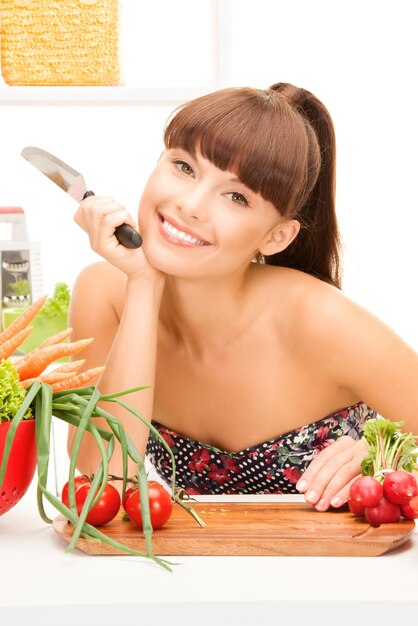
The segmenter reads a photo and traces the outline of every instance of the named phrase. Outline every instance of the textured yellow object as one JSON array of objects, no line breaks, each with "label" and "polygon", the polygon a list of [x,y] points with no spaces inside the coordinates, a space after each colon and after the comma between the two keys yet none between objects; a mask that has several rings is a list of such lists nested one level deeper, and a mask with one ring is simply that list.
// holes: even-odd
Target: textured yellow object
[{"label": "textured yellow object", "polygon": [[0,0],[1,14],[1,59],[2,75],[8,85],[120,85],[119,38],[119,0]]}]

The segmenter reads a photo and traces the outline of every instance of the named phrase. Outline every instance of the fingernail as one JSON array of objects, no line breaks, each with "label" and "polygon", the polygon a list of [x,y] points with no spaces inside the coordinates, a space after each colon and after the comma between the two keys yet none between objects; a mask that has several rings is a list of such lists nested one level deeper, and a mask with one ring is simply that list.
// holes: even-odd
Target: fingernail
[{"label": "fingernail", "polygon": [[311,491],[310,490],[306,496],[306,500],[310,502],[315,502],[317,498],[317,494],[316,491],[312,490]]},{"label": "fingernail", "polygon": [[338,507],[340,504],[341,506],[342,500],[338,497],[336,497],[332,499],[330,503],[333,507]]},{"label": "fingernail", "polygon": [[317,505],[314,507],[318,510],[322,510],[326,509],[326,501],[323,499],[321,499]]},{"label": "fingernail", "polygon": [[307,485],[307,481],[302,479],[301,481],[300,479],[296,485],[296,489],[301,492],[302,492],[306,489]]}]

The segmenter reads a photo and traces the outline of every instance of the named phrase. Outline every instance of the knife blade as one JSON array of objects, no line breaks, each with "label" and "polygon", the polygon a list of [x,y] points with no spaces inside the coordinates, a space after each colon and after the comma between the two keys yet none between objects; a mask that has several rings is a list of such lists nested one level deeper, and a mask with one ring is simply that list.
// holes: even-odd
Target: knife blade
[{"label": "knife blade", "polygon": [[[42,149],[34,146],[27,146],[21,152],[21,156],[78,202],[80,202],[89,196],[95,195],[93,191],[88,190],[83,175],[57,157]],[[142,239],[139,233],[127,223],[118,226],[115,230],[115,235],[118,240],[124,247],[131,248],[139,248],[142,244]]]}]

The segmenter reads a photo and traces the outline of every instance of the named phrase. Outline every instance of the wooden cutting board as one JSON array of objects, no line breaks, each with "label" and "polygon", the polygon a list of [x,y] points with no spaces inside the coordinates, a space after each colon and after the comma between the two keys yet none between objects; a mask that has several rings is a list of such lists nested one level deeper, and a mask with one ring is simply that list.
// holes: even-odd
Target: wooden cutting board
[{"label": "wooden cutting board", "polygon": [[[175,505],[172,516],[165,526],[153,532],[153,553],[165,556],[220,555],[353,556],[377,556],[395,549],[408,540],[415,528],[415,522],[402,519],[399,523],[382,525],[378,528],[373,528],[363,519],[356,518],[347,510],[336,510],[319,513],[306,503],[248,502],[234,502],[214,503],[196,502],[193,507],[205,523],[204,529],[179,505]],[[118,541],[137,550],[145,551],[145,544],[139,528],[119,517],[99,530]],[[78,548],[92,555],[126,554],[106,544],[80,538],[77,544]],[[62,515],[54,520],[54,529],[67,543],[71,540],[72,526]]]}]

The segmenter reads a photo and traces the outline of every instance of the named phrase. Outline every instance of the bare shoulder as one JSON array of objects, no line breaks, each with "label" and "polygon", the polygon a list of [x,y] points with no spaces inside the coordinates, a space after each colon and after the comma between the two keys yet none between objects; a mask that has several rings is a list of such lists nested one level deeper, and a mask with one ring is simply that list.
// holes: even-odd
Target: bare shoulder
[{"label": "bare shoulder", "polygon": [[126,285],[126,275],[106,261],[100,261],[85,267],[78,276],[74,286],[73,295],[76,295],[79,291],[83,297],[92,298],[99,303],[107,302],[112,307],[120,319],[124,304],[124,292]]},{"label": "bare shoulder", "polygon": [[271,284],[270,290],[272,306],[280,312],[277,319],[279,324],[283,323],[290,340],[302,356],[305,352],[307,357],[319,356],[318,366],[329,364],[335,372],[339,369],[337,365],[343,361],[348,365],[354,354],[369,353],[376,350],[376,345],[385,345],[388,349],[402,344],[401,338],[378,317],[358,303],[351,299],[339,289],[319,279],[300,271],[287,268],[279,268],[280,272],[270,278]]},{"label": "bare shoulder", "polygon": [[94,337],[94,342],[79,356],[87,359],[89,367],[104,363],[118,328],[124,305],[126,277],[121,271],[106,262],[98,262],[85,267],[78,276],[72,290],[69,317],[69,324],[73,329],[71,339],[75,341],[82,338]]}]

